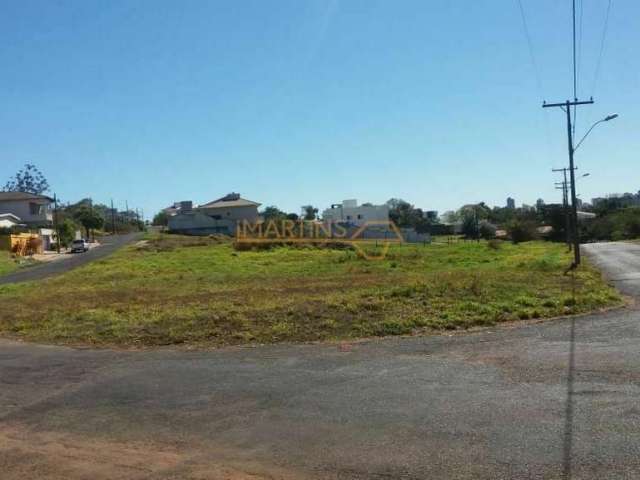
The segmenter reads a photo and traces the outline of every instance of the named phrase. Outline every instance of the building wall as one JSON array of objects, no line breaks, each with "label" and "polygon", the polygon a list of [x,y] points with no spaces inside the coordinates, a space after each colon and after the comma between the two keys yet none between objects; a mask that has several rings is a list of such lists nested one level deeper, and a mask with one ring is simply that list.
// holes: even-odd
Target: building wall
[{"label": "building wall", "polygon": [[234,221],[241,220],[239,221],[246,220],[251,222],[255,222],[259,220],[258,208],[255,206],[240,206],[236,207],[227,207],[205,208],[198,208],[193,211],[198,211],[208,216],[219,216],[221,220],[229,220]]},{"label": "building wall", "polygon": [[[11,201],[0,201],[0,213],[10,213],[17,216],[21,219],[21,223],[32,224],[43,224],[52,222],[53,218],[52,212],[48,204],[44,202],[39,202],[23,200],[18,201],[13,200]],[[32,214],[30,206],[31,203],[36,203],[40,205],[41,214]]]},{"label": "building wall", "polygon": [[322,215],[324,221],[331,222],[338,222],[351,224],[360,226],[367,222],[376,221],[384,222],[389,220],[389,208],[387,205],[369,206],[364,206],[348,207],[344,206],[324,210]]},{"label": "building wall", "polygon": [[208,235],[218,233],[229,235],[234,235],[236,230],[237,220],[224,219],[218,220],[214,219],[210,216],[206,215],[201,212],[195,210],[187,213],[181,212],[168,218],[168,228],[170,232],[177,233],[181,233],[191,235]]}]

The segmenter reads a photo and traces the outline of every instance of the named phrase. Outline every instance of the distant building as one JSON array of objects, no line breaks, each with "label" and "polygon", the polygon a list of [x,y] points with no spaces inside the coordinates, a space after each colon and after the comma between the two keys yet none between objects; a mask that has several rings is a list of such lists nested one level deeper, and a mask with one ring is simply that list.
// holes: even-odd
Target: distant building
[{"label": "distant building", "polygon": [[515,209],[515,199],[508,197],[506,201],[506,208],[513,209]]},{"label": "distant building", "polygon": [[171,216],[175,215],[181,211],[181,210],[188,211],[192,210],[192,201],[181,201],[179,202],[174,202],[174,204],[162,210],[168,215],[166,216]]},{"label": "distant building", "polygon": [[331,208],[323,210],[322,217],[325,222],[336,223],[361,226],[367,222],[378,221],[388,221],[389,217],[389,209],[388,205],[377,205],[365,204],[358,206],[356,199],[345,200],[340,204],[333,204]]},{"label": "distant building", "polygon": [[246,221],[252,223],[259,222],[258,207],[262,204],[242,198],[239,193],[231,193],[223,197],[193,208],[191,201],[181,201],[164,210],[169,215],[168,222],[169,231],[194,235],[207,235],[215,233],[235,234],[238,222]]},{"label": "distant building", "polygon": [[438,211],[426,211],[425,214],[425,218],[431,221],[432,222],[437,222],[439,217],[438,216]]},{"label": "distant building", "polygon": [[607,194],[606,196],[593,198],[592,199],[591,203],[594,208],[608,202],[610,206],[619,208],[623,208],[633,206],[640,206],[640,190],[637,194],[629,193],[628,192],[623,194],[615,193]]},{"label": "distant building", "polygon": [[52,224],[53,214],[51,206],[55,200],[45,195],[37,195],[25,192],[15,192],[9,191],[7,192],[0,192],[0,214],[11,214],[19,218],[20,223],[25,224],[31,227],[44,226],[49,226]]},{"label": "distant building", "polygon": [[536,201],[536,208],[537,210],[541,210],[545,205],[544,199],[540,198]]}]

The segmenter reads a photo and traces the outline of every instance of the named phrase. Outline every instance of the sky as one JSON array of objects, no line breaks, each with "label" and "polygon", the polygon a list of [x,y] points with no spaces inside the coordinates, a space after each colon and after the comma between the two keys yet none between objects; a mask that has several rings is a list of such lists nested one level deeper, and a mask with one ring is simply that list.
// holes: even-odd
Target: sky
[{"label": "sky", "polygon": [[[3,1],[0,28],[0,186],[27,162],[36,164],[63,202],[89,197],[95,201],[143,209],[147,217],[180,199],[202,204],[234,191],[246,198],[296,213],[307,203],[323,209],[346,198],[379,204],[395,196],[424,209],[442,212],[474,201],[503,206],[510,195],[518,204],[560,200],[551,168],[567,165],[566,116],[560,109],[541,109],[542,101],[557,102],[573,97],[570,0],[521,0],[531,44],[530,50],[518,0],[285,0],[173,1],[155,0],[27,1]],[[576,136],[580,138],[592,123],[614,111],[620,118],[598,126],[575,154],[579,172],[591,174],[576,184],[583,200],[609,193],[640,190],[640,54],[640,1],[613,0],[599,70],[596,77],[608,0],[578,0],[578,98],[594,97],[596,104],[578,108]]]}]

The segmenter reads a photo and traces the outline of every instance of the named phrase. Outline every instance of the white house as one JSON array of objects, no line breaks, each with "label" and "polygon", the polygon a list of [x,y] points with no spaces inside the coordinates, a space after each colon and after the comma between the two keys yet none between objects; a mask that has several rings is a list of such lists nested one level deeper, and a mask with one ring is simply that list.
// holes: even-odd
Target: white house
[{"label": "white house", "polygon": [[380,205],[364,204],[359,206],[356,199],[345,200],[340,204],[333,204],[331,208],[323,210],[322,217],[325,222],[346,224],[360,226],[368,222],[385,222],[389,220],[389,207],[386,205]]}]

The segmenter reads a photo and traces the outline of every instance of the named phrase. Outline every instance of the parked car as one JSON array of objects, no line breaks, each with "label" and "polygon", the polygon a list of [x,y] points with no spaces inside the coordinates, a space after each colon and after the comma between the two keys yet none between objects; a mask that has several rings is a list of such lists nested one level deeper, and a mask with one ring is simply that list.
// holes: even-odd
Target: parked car
[{"label": "parked car", "polygon": [[71,249],[71,253],[75,253],[79,252],[83,253],[89,250],[89,245],[87,241],[83,239],[79,239],[81,240],[75,240],[72,242]]}]

